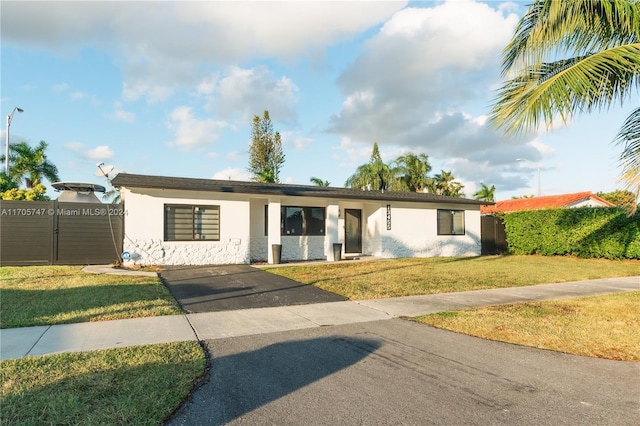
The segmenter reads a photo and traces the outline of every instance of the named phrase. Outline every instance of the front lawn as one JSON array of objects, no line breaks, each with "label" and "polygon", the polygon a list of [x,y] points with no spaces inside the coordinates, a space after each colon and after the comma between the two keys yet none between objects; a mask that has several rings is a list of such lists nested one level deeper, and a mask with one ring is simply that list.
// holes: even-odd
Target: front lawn
[{"label": "front lawn", "polygon": [[483,338],[580,355],[627,361],[640,361],[640,291],[553,301],[533,302],[486,307],[460,311],[438,313],[415,318],[420,322],[453,331]]},{"label": "front lawn", "polygon": [[467,258],[439,258],[405,259],[353,262],[339,262],[302,266],[264,267],[269,272],[287,277],[299,282],[313,285],[344,296],[353,300],[454,292],[484,289],[514,287],[548,283],[554,283],[627,276],[640,276],[640,262],[636,260],[619,261],[598,259],[584,259],[572,257],[514,256],[483,256]]},{"label": "front lawn", "polygon": [[190,393],[193,385],[206,371],[206,362],[203,350],[196,341],[121,348],[90,352],[60,354],[8,360],[0,362],[2,385],[0,399],[2,410],[0,425],[160,425]]},{"label": "front lawn", "polygon": [[26,267],[0,267],[0,291],[2,295],[1,317],[1,328],[7,328],[109,320],[164,315],[180,314],[181,310],[173,297],[157,277],[114,275],[99,275],[82,272],[81,267],[71,266],[30,266]]}]

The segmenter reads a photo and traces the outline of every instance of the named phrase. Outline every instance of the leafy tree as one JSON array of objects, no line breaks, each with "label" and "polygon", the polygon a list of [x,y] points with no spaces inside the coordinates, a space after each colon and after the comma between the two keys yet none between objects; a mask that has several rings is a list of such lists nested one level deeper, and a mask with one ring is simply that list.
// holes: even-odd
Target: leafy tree
[{"label": "leafy tree", "polygon": [[46,201],[50,198],[44,194],[46,194],[46,188],[41,184],[39,183],[28,189],[13,188],[5,191],[0,194],[0,198],[3,200],[14,200],[37,201]]},{"label": "leafy tree", "polygon": [[632,192],[625,190],[614,190],[616,191],[606,193],[602,192],[595,193],[596,195],[618,206],[628,205],[628,204],[636,202],[636,196]]},{"label": "leafy tree", "polygon": [[404,189],[414,192],[421,192],[428,186],[429,180],[428,174],[431,170],[427,154],[422,154],[416,155],[412,153],[408,153],[399,157],[395,160],[395,167],[400,176],[400,181]]},{"label": "leafy tree", "polygon": [[[503,52],[502,73],[510,78],[500,88],[491,113],[491,120],[494,125],[501,127],[509,134],[536,130],[542,122],[549,130],[558,115],[564,123],[578,113],[606,109],[616,102],[623,103],[640,84],[640,2],[627,0],[535,0],[520,21],[510,43]],[[640,170],[640,108],[633,110],[621,128],[615,141],[624,147],[619,161],[623,168],[622,177],[634,192]]]},{"label": "leafy tree", "polygon": [[524,195],[522,196],[512,196],[512,199],[524,199],[533,198],[536,196],[532,195]]},{"label": "leafy tree", "polygon": [[0,193],[4,192],[8,190],[13,189],[18,187],[18,184],[10,177],[4,172],[0,172]]},{"label": "leafy tree", "polygon": [[[31,189],[42,182],[42,178],[45,178],[51,182],[59,181],[58,171],[57,167],[47,159],[45,152],[47,145],[46,141],[41,141],[37,147],[33,148],[29,146],[25,141],[10,145],[10,149],[9,160],[11,164],[9,172],[9,177],[16,183],[21,184],[24,182],[27,189]],[[1,155],[0,161],[5,161],[5,156]]]},{"label": "leafy tree", "polygon": [[480,190],[475,193],[474,194],[474,199],[479,200],[491,202],[495,202],[495,186],[493,185],[490,187],[483,183],[481,183],[481,187]]},{"label": "leafy tree", "polygon": [[265,110],[261,119],[258,115],[254,116],[252,124],[252,141],[249,152],[250,156],[248,171],[252,173],[252,179],[259,182],[272,183],[279,183],[279,175],[281,166],[284,164],[285,156],[283,152],[280,133],[274,132],[272,123],[268,111]]},{"label": "leafy tree", "polygon": [[379,150],[378,144],[374,142],[372,153],[369,162],[358,167],[355,173],[346,180],[345,186],[351,188],[373,190],[396,190],[400,188],[400,182],[397,178],[397,171],[383,162]]},{"label": "leafy tree", "polygon": [[612,203],[617,207],[624,209],[630,216],[636,212],[638,208],[638,194],[631,191],[625,190],[618,190],[606,193],[602,192],[595,193],[600,197]]},{"label": "leafy tree", "polygon": [[323,180],[317,177],[311,177],[310,180],[310,182],[317,186],[324,187],[328,187],[330,186],[330,182],[325,180]]}]

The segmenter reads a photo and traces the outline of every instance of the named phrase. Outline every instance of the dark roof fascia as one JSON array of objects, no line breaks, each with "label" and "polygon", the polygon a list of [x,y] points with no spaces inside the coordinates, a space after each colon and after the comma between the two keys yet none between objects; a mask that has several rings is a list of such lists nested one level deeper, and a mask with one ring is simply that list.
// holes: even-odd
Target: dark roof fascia
[{"label": "dark roof fascia", "polygon": [[495,204],[483,201],[437,195],[425,193],[382,191],[368,191],[345,188],[282,184],[275,184],[254,182],[173,177],[144,175],[120,173],[110,182],[116,187],[122,187],[146,189],[186,190],[195,191],[248,194],[271,195],[307,197],[316,197],[384,201],[443,203],[475,205]]}]

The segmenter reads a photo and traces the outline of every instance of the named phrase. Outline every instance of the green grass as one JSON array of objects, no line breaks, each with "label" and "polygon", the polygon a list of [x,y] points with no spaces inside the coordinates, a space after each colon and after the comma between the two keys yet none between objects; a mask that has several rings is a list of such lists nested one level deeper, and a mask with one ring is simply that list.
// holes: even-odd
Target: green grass
[{"label": "green grass", "polygon": [[67,266],[35,266],[31,267],[0,267],[0,290],[2,298],[0,328],[8,328],[92,321],[97,321],[177,314],[181,313],[179,306],[168,290],[157,277],[88,274],[81,271],[81,267]]},{"label": "green grass", "polygon": [[640,262],[636,260],[620,261],[597,259],[583,259],[571,257],[513,256],[485,256],[481,257],[461,258],[398,259],[378,261],[368,261],[345,263],[340,262],[307,266],[290,266],[264,269],[272,273],[280,275],[342,295],[352,300],[441,293],[496,288],[512,287],[603,278],[640,275]]},{"label": "green grass", "polygon": [[2,408],[1,425],[92,425],[111,424],[160,425],[188,395],[194,383],[205,373],[206,363],[203,350],[196,341],[112,349],[92,352],[61,354],[9,360],[0,362],[2,383],[0,404]]},{"label": "green grass", "polygon": [[627,361],[640,361],[640,291],[572,299],[493,306],[461,311],[438,313],[415,318],[420,322],[437,327],[483,338],[580,355]]}]

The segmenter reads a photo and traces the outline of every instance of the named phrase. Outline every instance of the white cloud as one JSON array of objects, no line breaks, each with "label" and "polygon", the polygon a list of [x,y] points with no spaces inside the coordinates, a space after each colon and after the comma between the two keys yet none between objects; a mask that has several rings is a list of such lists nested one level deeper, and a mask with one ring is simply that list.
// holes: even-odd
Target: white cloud
[{"label": "white cloud", "polygon": [[113,117],[115,120],[127,122],[131,123],[135,121],[136,116],[135,113],[129,112],[122,110],[119,109],[114,112]]},{"label": "white cloud", "polygon": [[332,117],[328,130],[343,136],[341,153],[362,160],[362,146],[367,149],[367,160],[374,140],[388,154],[387,162],[397,154],[408,151],[427,154],[433,164],[453,171],[460,181],[498,180],[503,172],[512,169],[515,157],[536,154],[536,149],[525,145],[522,139],[505,140],[487,124],[487,110],[477,110],[477,104],[488,105],[493,95],[492,88],[499,76],[500,53],[511,37],[517,21],[517,15],[507,13],[511,8],[495,9],[484,3],[471,0],[449,0],[426,8],[408,7],[394,14],[371,39],[365,43],[361,53],[337,80],[345,99],[339,112]]},{"label": "white cloud", "polygon": [[146,83],[137,83],[131,84],[126,82],[123,83],[122,98],[127,101],[136,101],[142,98],[146,98],[147,102],[151,104],[163,101],[173,94],[174,90],[173,88],[167,85],[162,85],[160,84],[154,85]]},{"label": "white cloud", "polygon": [[485,4],[467,0],[454,0],[428,8],[406,8],[396,13],[364,47],[363,52],[339,78],[339,83],[345,98],[341,111],[332,120],[330,130],[360,140],[374,140],[405,144],[428,143],[429,135],[415,131],[416,127],[423,126],[424,120],[437,114],[461,110],[475,101],[487,102],[490,95],[490,86],[498,77],[499,54],[510,38],[517,19],[515,15],[506,16]]},{"label": "white cloud", "polygon": [[215,101],[218,113],[223,117],[227,118],[235,114],[239,114],[243,120],[248,121],[255,115],[261,115],[265,109],[269,111],[272,121],[295,121],[296,114],[293,107],[297,100],[298,87],[286,76],[278,78],[273,76],[269,70],[262,65],[253,69],[245,69],[237,67],[232,67],[229,74],[219,80],[217,91],[218,95]]},{"label": "white cloud", "polygon": [[212,177],[212,179],[226,180],[251,181],[251,176],[249,172],[243,169],[237,168],[227,168],[215,173]]},{"label": "white cloud", "polygon": [[198,83],[196,91],[198,95],[212,95],[216,89],[219,79],[219,75],[216,73],[205,77]]},{"label": "white cloud", "polygon": [[108,146],[102,145],[97,147],[86,152],[85,158],[93,160],[106,160],[112,158],[114,154],[113,150]]},{"label": "white cloud", "polygon": [[527,145],[535,149],[539,152],[541,156],[547,156],[554,153],[555,149],[549,145],[545,144],[537,138],[527,143]]},{"label": "white cloud", "polygon": [[116,60],[122,69],[126,84],[123,90],[123,99],[136,100],[144,96],[150,103],[165,99],[178,87],[198,81],[202,63],[217,65],[243,61],[255,57],[289,59],[346,40],[383,21],[404,6],[406,2],[373,2],[364,7],[358,2],[153,2],[85,2],[3,2],[3,44],[17,44],[44,47],[65,54],[88,45],[116,53]]},{"label": "white cloud", "polygon": [[211,119],[204,119],[200,120],[194,117],[189,107],[182,106],[174,109],[171,113],[168,128],[175,133],[175,138],[172,144],[177,146],[186,151],[196,148],[213,144],[218,138],[218,132],[226,126],[226,123],[222,121],[215,121]]}]

